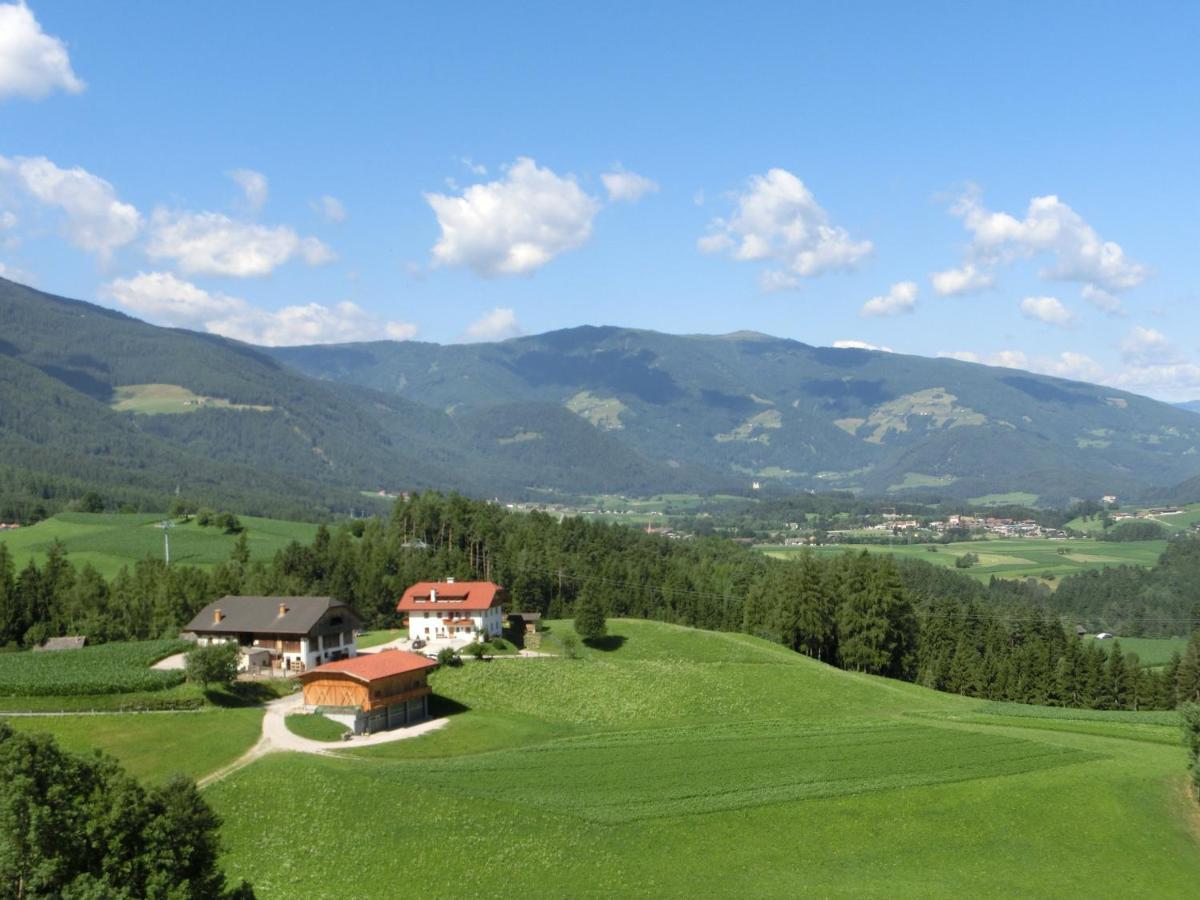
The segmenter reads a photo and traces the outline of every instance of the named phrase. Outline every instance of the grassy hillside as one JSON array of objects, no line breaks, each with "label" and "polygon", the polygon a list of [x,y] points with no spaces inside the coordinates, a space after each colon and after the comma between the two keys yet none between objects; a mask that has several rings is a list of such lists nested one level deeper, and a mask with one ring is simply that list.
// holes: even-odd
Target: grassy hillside
[{"label": "grassy hillside", "polygon": [[[1195,813],[1184,793],[1184,754],[1174,726],[1161,716],[1085,714],[983,703],[827,667],[754,638],[624,620],[611,623],[612,638],[580,659],[503,660],[438,671],[432,679],[449,727],[414,740],[322,757],[272,754],[205,792],[221,814],[230,874],[252,878],[260,896],[383,897],[394,894],[397,866],[421,879],[421,891],[432,896],[837,896],[1092,895],[1097,871],[1127,894],[1188,897],[1200,875]],[[330,879],[329,861],[305,848],[338,846],[338,879]],[[345,841],[347,822],[356,814],[367,824]],[[303,796],[304,803],[278,804],[279,796]]]},{"label": "grassy hillside", "polygon": [[[1154,566],[1166,545],[1166,541],[1150,541],[1119,543],[1083,540],[1058,541],[1042,539],[1002,539],[929,545],[845,545],[814,547],[809,551],[822,555],[833,555],[865,549],[869,552],[918,559],[932,564],[953,568],[958,557],[970,552],[980,558],[978,564],[960,571],[986,582],[993,576],[1004,578],[1040,578],[1051,574],[1050,584],[1065,576],[1088,570],[1123,565]],[[775,558],[796,558],[805,549],[764,546],[763,551]]]},{"label": "grassy hillside", "polygon": [[[31,558],[40,564],[55,541],[61,542],[72,562],[78,565],[89,563],[109,579],[123,566],[129,566],[146,557],[162,558],[164,550],[163,534],[158,525],[166,518],[165,514],[111,514],[61,513],[45,521],[14,531],[0,531],[0,542],[7,546],[17,566],[21,567]],[[239,536],[226,534],[218,527],[201,527],[192,521],[174,526],[170,532],[171,561],[207,568],[227,559]],[[268,559],[293,540],[309,544],[319,527],[315,524],[246,516],[239,518],[246,532],[252,559]]]}]

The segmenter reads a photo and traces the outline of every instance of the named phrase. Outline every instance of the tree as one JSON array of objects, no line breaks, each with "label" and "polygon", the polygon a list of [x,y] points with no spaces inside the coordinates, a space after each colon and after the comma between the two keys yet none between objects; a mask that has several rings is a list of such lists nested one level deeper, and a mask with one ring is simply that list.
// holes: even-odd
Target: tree
[{"label": "tree", "polygon": [[250,900],[255,895],[247,883],[230,890],[218,862],[218,819],[190,780],[181,777],[147,791],[108,756],[80,756],[62,751],[49,735],[22,735],[0,722],[0,895],[15,898],[60,896],[99,898],[167,897],[188,900],[223,898]]},{"label": "tree", "polygon": [[91,513],[99,513],[103,512],[105,507],[103,499],[96,491],[89,491],[82,496],[79,501],[78,506],[80,512]]},{"label": "tree", "polygon": [[210,684],[229,686],[236,680],[239,649],[237,645],[231,642],[224,642],[203,646],[198,646],[186,654],[186,671],[188,680],[201,683],[206,691]]},{"label": "tree", "polygon": [[1189,641],[1177,670],[1177,679],[1176,694],[1179,702],[1195,702],[1200,701],[1200,632],[1196,632]]},{"label": "tree", "polygon": [[607,632],[606,619],[604,608],[599,598],[589,589],[585,588],[577,600],[575,606],[574,629],[585,642],[593,642],[603,637]]},{"label": "tree", "polygon": [[235,534],[242,531],[242,527],[237,516],[229,512],[223,512],[215,517],[214,524],[222,529],[225,534]]}]

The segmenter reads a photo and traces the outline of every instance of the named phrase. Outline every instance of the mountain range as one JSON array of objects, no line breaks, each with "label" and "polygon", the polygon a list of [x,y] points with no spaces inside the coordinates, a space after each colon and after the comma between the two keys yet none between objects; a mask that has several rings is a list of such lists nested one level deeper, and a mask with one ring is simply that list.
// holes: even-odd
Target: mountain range
[{"label": "mountain range", "polygon": [[107,308],[50,295],[0,278],[0,468],[101,487],[144,505],[176,493],[247,511],[314,515],[362,505],[364,493],[438,487],[483,496],[544,496],[616,493],[788,491],[845,489],[879,495],[963,498],[1019,492],[1053,504],[1079,497],[1164,495],[1163,488],[1200,476],[1200,415],[1123,391],[1004,368],[867,350],[825,348],[751,332],[685,336],[614,327],[580,327],[493,343],[445,345],[408,341],[261,349],[209,334],[153,326]]}]

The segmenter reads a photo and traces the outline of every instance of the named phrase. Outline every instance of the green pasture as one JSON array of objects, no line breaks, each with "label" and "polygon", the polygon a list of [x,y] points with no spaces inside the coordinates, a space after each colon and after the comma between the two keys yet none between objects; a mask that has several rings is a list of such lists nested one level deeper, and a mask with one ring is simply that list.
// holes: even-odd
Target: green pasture
[{"label": "green pasture", "polygon": [[65,748],[77,752],[98,748],[115,757],[132,774],[148,781],[161,781],[176,773],[199,778],[233,761],[247,751],[261,736],[262,709],[247,708],[192,712],[140,713],[63,716],[7,716],[3,720],[19,731],[49,733]]},{"label": "green pasture", "polygon": [[182,386],[161,383],[120,386],[115,388],[111,408],[119,412],[129,412],[148,415],[171,414],[181,414],[214,408],[268,412],[274,408],[268,405],[238,404],[225,399],[199,395]]},{"label": "green pasture", "polygon": [[[386,897],[395,893],[396,846],[405,847],[404,870],[426,874],[420,889],[429,896],[869,896],[1081,896],[1094,894],[1096,870],[1128,896],[1190,896],[1200,875],[1200,858],[1177,732],[1164,714],[1086,714],[965,699],[883,679],[835,670],[758,639],[627,620],[610,621],[611,638],[574,659],[527,659],[474,663],[434,672],[435,710],[451,719],[446,727],[418,738],[322,757],[272,753],[205,791],[222,818],[227,870],[236,878],[250,877],[260,897]],[[338,879],[313,847],[332,846],[357,814],[371,824],[356,841],[340,841]],[[278,804],[278,796],[303,795],[304,804]],[[550,622],[551,635],[567,633],[570,623]],[[420,822],[421,840],[411,840],[413,822]],[[510,862],[504,865],[472,865],[478,859]]]},{"label": "green pasture", "polygon": [[[1056,709],[980,701],[832,668],[757,638],[633,620],[609,620],[609,637],[569,658],[475,661],[432,673],[433,709],[448,725],[417,738],[357,749],[331,744],[328,756],[270,753],[204,790],[223,823],[224,865],[232,877],[251,879],[258,897],[385,898],[397,893],[397,846],[406,872],[422,873],[421,892],[427,896],[825,897],[1091,896],[1097,870],[1126,896],[1190,897],[1200,876],[1199,812],[1186,790],[1185,754],[1173,714]],[[10,718],[15,728],[53,733],[70,749],[105,749],[147,781],[180,771],[198,777],[225,766],[252,746],[260,731],[260,709],[209,709],[193,713]],[[331,725],[315,716],[290,716],[292,729]],[[550,621],[550,641],[570,633],[570,621]],[[338,846],[337,878],[318,847]],[[366,823],[347,841],[347,823]]]},{"label": "green pasture", "polygon": [[[1118,636],[1121,649],[1124,654],[1134,653],[1138,656],[1139,664],[1144,667],[1164,667],[1169,661],[1172,653],[1178,653],[1182,656],[1188,644],[1188,638],[1127,638]],[[1100,646],[1108,652],[1115,645],[1113,640],[1095,641]],[[1096,640],[1092,636],[1089,640]]]},{"label": "green pasture", "polygon": [[[1187,532],[1192,524],[1200,523],[1200,503],[1180,507],[1181,512],[1177,514],[1158,515],[1148,517],[1148,521],[1156,522],[1166,528],[1169,534],[1173,534]],[[1064,527],[1091,534],[1103,532],[1102,520],[1098,515],[1087,518],[1076,518],[1067,523]],[[1123,509],[1114,512],[1129,512]],[[1131,510],[1138,513],[1143,510]]]},{"label": "green pasture", "polygon": [[961,571],[985,581],[994,576],[1013,579],[1040,578],[1047,574],[1055,576],[1050,584],[1065,576],[1086,570],[1122,565],[1153,566],[1165,548],[1166,541],[1113,543],[1083,539],[1069,540],[1027,539],[996,539],[945,544],[869,545],[832,545],[809,548],[783,548],[764,544],[758,548],[772,557],[784,559],[794,558],[806,551],[824,555],[865,551],[923,560],[930,563],[953,568],[958,557],[971,552],[979,557],[979,563]]},{"label": "green pasture", "polygon": [[373,648],[388,643],[397,639],[407,637],[408,633],[407,629],[382,629],[363,633],[357,636],[357,646],[361,649]]},{"label": "green pasture", "polygon": [[[17,566],[22,568],[31,557],[40,564],[56,540],[62,543],[71,561],[77,565],[89,562],[104,576],[110,578],[123,566],[129,566],[146,557],[163,559],[165,541],[159,524],[168,517],[164,514],[122,514],[65,512],[30,527],[0,532],[0,541],[7,546]],[[170,530],[171,562],[209,568],[227,559],[239,536],[226,534],[217,526],[200,527],[193,520],[177,524]],[[314,524],[245,516],[238,518],[244,527],[252,559],[268,559],[293,540],[306,544],[315,536],[318,526]]]}]

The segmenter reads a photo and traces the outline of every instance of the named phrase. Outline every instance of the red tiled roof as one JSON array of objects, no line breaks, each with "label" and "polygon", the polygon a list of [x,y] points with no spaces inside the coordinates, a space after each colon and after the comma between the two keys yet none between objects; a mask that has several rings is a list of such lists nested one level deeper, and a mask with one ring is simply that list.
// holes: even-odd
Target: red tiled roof
[{"label": "red tiled roof", "polygon": [[[421,582],[408,587],[397,606],[397,612],[409,612],[421,610],[444,610],[448,612],[459,610],[480,611],[500,604],[502,588],[491,582]],[[436,601],[430,601],[431,592],[436,594]]]},{"label": "red tiled roof", "polygon": [[342,673],[366,683],[397,675],[437,667],[437,662],[419,654],[397,650],[384,650],[374,653],[366,653],[350,658],[325,664],[304,672],[300,677],[302,682],[330,673]]}]

